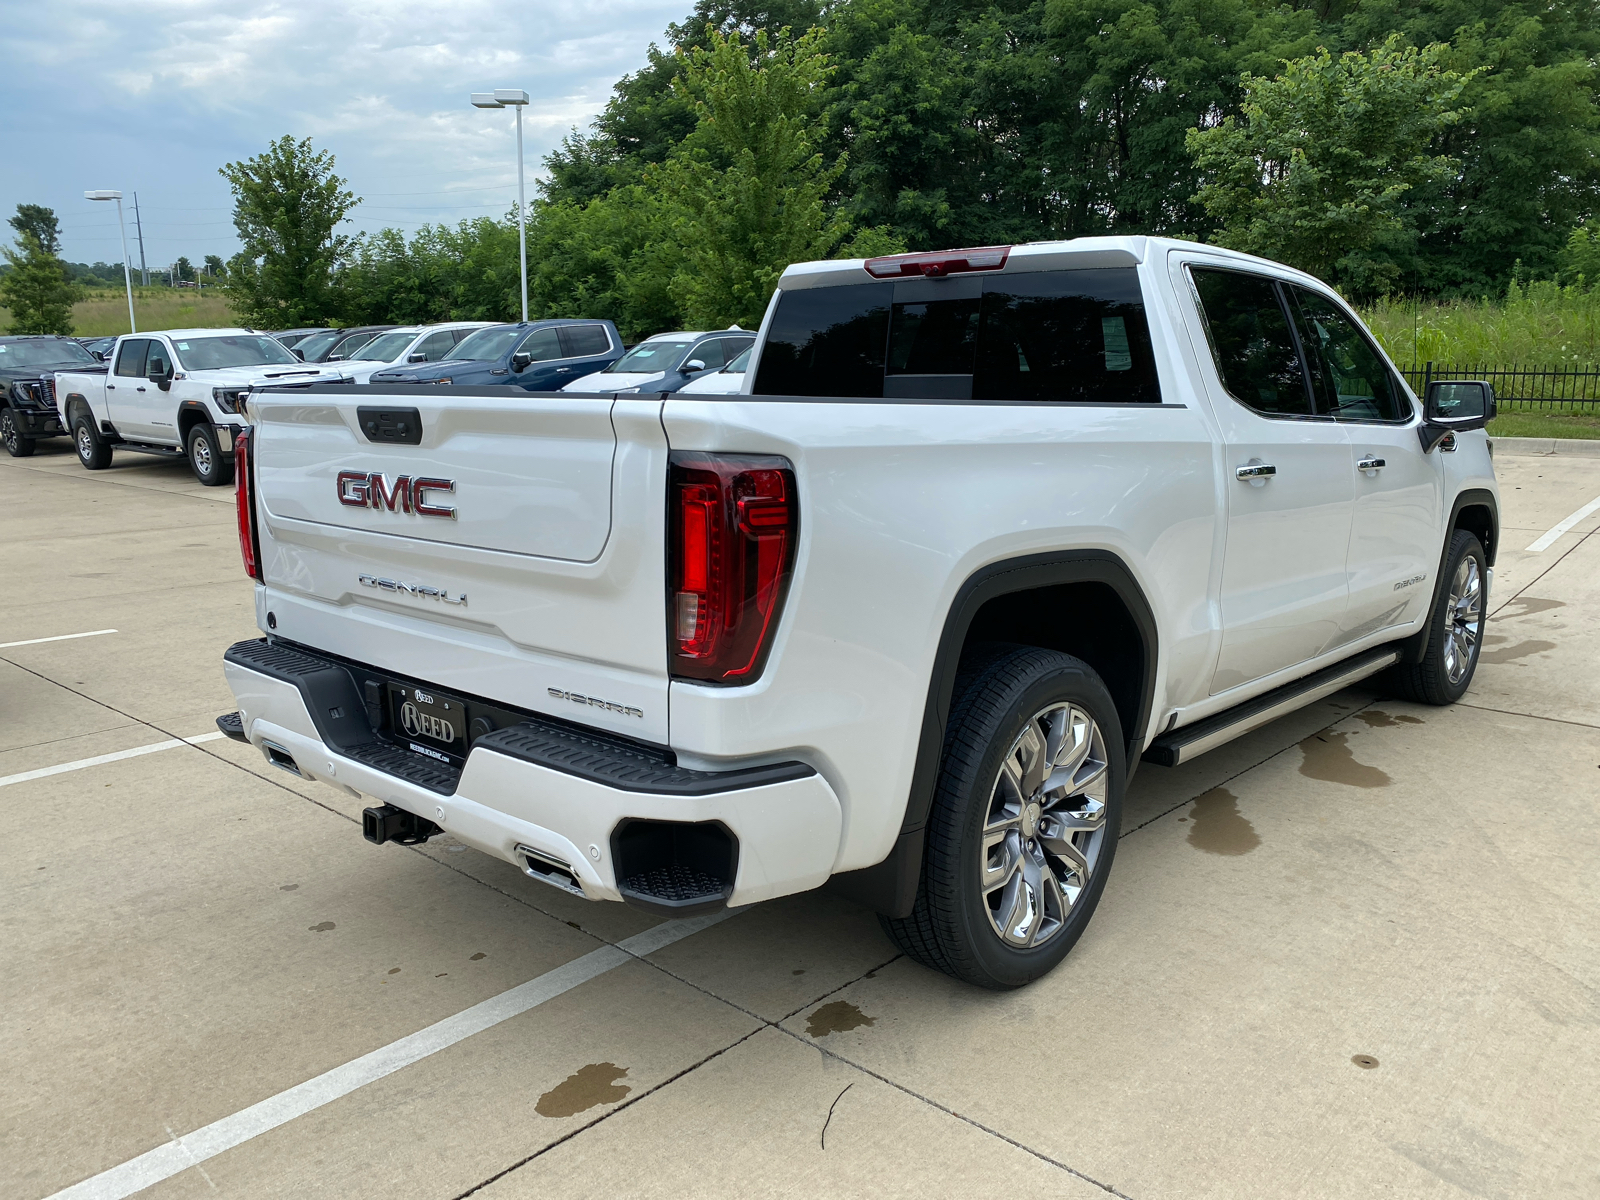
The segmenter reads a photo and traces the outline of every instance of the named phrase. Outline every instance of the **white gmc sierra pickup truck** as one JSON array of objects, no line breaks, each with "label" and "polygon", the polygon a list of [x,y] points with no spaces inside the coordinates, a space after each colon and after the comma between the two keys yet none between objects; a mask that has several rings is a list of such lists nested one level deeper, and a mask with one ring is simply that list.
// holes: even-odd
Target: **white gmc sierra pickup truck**
[{"label": "white gmc sierra pickup truck", "polygon": [[201,484],[217,486],[233,482],[233,445],[235,430],[244,424],[239,398],[254,385],[278,383],[335,383],[344,377],[338,366],[307,366],[272,336],[245,329],[193,329],[122,335],[105,358],[106,365],[93,371],[56,373],[55,396],[84,468],[96,471],[110,466],[114,447],[162,455],[184,455]]},{"label": "white gmc sierra pickup truck", "polygon": [[1174,766],[1292,709],[1383,670],[1400,695],[1440,705],[1462,696],[1476,665],[1498,532],[1497,491],[1485,433],[1494,397],[1482,382],[1437,382],[1421,405],[1345,304],[1313,277],[1206,245],[1142,238],[1095,239],[796,265],[784,273],[764,319],[741,395],[532,395],[466,387],[254,390],[240,447],[239,533],[264,638],[230,647],[224,669],[240,708],[218,724],[287,770],[371,797],[365,836],[413,844],[441,831],[573,894],[674,914],[752,902],[825,885],[877,908],[892,939],[919,961],[985,987],[1017,987],[1060,962],[1088,922],[1112,865],[1125,786],[1140,760]]}]

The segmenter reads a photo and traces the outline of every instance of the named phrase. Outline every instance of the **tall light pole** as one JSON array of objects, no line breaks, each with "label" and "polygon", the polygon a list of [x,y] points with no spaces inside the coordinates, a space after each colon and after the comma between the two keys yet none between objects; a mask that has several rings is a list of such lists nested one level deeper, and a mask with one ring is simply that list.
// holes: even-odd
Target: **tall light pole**
[{"label": "tall light pole", "polygon": [[516,123],[518,186],[519,201],[518,206],[519,241],[521,276],[521,321],[528,321],[528,295],[525,220],[525,202],[522,130],[522,108],[530,102],[527,91],[515,89],[497,89],[491,93],[471,93],[471,102],[475,107],[486,109],[515,107],[517,116]]},{"label": "tall light pole", "polygon": [[93,201],[102,201],[115,200],[117,207],[124,261],[125,281],[127,294],[131,333],[137,332],[131,281],[131,274],[122,205],[122,192],[115,190],[91,190],[84,193],[86,199]]}]

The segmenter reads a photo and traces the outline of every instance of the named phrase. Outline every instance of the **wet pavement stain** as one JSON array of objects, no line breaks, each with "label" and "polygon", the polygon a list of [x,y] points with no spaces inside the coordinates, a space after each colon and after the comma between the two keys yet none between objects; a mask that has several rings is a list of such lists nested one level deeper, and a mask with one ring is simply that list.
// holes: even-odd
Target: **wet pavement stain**
[{"label": "wet pavement stain", "polygon": [[1299,772],[1310,778],[1368,789],[1388,786],[1392,779],[1382,770],[1357,762],[1347,744],[1350,735],[1345,732],[1315,735],[1298,743],[1304,757]]},{"label": "wet pavement stain", "polygon": [[1540,640],[1527,640],[1513,645],[1492,650],[1486,649],[1480,651],[1480,662],[1495,664],[1505,664],[1530,655],[1556,649],[1556,643]]},{"label": "wet pavement stain", "polygon": [[285,892],[291,892],[297,890],[299,886],[298,884],[291,884],[289,885],[284,885],[280,886],[279,890]]},{"label": "wet pavement stain", "polygon": [[[1519,597],[1509,602],[1499,613],[1495,614],[1495,619],[1499,620],[1514,619],[1567,606],[1566,602],[1532,597]],[[1517,607],[1519,611],[1511,611]]]},{"label": "wet pavement stain", "polygon": [[331,921],[324,921],[315,925],[308,927],[309,931],[314,932],[323,932],[332,930],[336,928],[335,922]]},{"label": "wet pavement stain", "polygon": [[1261,840],[1254,830],[1252,824],[1239,814],[1237,797],[1224,787],[1217,787],[1196,798],[1192,812],[1193,824],[1187,838],[1189,845],[1209,854],[1235,856],[1246,854],[1260,846]]},{"label": "wet pavement stain", "polygon": [[616,1082],[627,1075],[627,1069],[607,1062],[586,1065],[540,1097],[534,1109],[541,1116],[553,1118],[570,1117],[598,1105],[616,1103],[627,1096],[631,1089],[625,1085],[620,1085]]},{"label": "wet pavement stain", "polygon": [[875,1025],[875,1019],[864,1014],[853,1004],[843,1001],[834,1001],[820,1007],[807,1017],[807,1035],[815,1039],[832,1033],[849,1031],[864,1026]]},{"label": "wet pavement stain", "polygon": [[488,956],[483,952],[477,952],[470,956],[470,961],[480,961]]},{"label": "wet pavement stain", "polygon": [[1369,709],[1358,713],[1357,717],[1371,727],[1390,727],[1402,724],[1419,725],[1425,723],[1422,719],[1405,714],[1392,714],[1376,709]]}]

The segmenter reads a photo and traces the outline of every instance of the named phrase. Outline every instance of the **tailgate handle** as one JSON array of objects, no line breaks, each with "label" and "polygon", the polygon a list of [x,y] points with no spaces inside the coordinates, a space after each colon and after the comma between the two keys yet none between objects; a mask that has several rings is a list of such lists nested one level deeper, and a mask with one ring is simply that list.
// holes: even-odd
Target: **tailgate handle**
[{"label": "tailgate handle", "polygon": [[368,440],[375,443],[394,443],[410,445],[420,445],[422,436],[422,422],[419,409],[413,408],[385,408],[364,406],[357,409],[359,423]]}]

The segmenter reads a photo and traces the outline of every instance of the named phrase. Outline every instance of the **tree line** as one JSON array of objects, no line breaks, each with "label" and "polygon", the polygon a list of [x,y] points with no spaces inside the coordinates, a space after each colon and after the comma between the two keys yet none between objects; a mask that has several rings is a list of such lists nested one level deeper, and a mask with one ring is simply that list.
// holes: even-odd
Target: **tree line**
[{"label": "tree line", "polygon": [[[1307,268],[1361,301],[1385,295],[1501,296],[1512,279],[1600,277],[1600,226],[1589,226],[1600,181],[1596,10],[1574,0],[1004,0],[984,6],[929,0],[700,0],[614,91],[602,115],[545,159],[546,172],[528,212],[530,315],[612,317],[630,338],[665,328],[755,323],[783,266],[800,259],[1109,234],[1178,235],[1237,247]],[[233,189],[242,251],[228,265],[228,288],[240,318],[265,327],[331,322],[513,319],[520,309],[515,215],[350,237],[338,231],[358,201],[327,151],[285,136],[260,155],[221,168]]]}]

